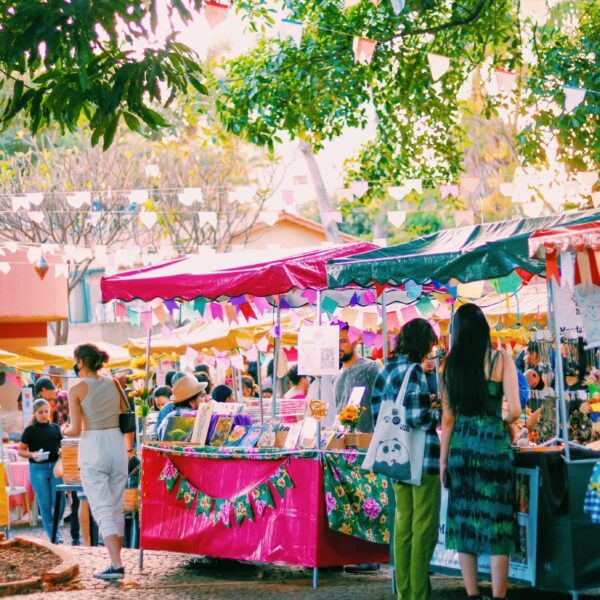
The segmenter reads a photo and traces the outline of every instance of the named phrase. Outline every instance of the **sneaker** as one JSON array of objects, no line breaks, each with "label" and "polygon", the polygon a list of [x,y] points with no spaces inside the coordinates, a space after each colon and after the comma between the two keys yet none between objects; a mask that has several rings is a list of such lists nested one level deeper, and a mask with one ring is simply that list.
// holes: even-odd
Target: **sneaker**
[{"label": "sneaker", "polygon": [[74,546],[81,546],[81,540],[79,539],[72,539],[71,545]]},{"label": "sneaker", "polygon": [[100,573],[94,573],[93,576],[95,578],[105,580],[111,580],[120,579],[124,577],[125,571],[124,567],[119,568],[115,568],[111,566],[111,567]]},{"label": "sneaker", "polygon": [[375,573],[379,571],[380,565],[376,563],[363,563],[363,564],[348,566],[345,567],[345,572],[348,573],[356,574],[371,573]]}]

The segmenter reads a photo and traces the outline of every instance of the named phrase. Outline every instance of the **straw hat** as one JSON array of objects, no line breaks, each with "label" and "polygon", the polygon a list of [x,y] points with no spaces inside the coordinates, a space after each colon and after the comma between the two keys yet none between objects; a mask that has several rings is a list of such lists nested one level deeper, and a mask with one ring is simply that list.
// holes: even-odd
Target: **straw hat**
[{"label": "straw hat", "polygon": [[172,394],[171,399],[174,404],[177,404],[185,401],[204,390],[209,385],[205,382],[198,382],[196,378],[189,374],[187,374],[177,380],[172,389]]}]

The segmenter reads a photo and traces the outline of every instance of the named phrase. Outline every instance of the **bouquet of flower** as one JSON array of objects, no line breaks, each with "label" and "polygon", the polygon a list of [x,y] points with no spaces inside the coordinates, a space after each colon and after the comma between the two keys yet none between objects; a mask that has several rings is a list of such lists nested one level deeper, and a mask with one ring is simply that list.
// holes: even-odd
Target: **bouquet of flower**
[{"label": "bouquet of flower", "polygon": [[352,432],[356,427],[363,413],[366,409],[360,406],[349,405],[343,408],[339,416],[339,420],[342,425],[348,428]]}]

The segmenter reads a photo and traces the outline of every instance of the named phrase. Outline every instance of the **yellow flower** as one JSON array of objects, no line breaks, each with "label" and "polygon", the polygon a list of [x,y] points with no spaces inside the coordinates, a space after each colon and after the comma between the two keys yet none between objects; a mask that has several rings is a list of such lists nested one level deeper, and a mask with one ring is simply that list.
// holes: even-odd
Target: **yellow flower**
[{"label": "yellow flower", "polygon": [[383,478],[381,483],[382,487],[382,488],[386,489],[388,486],[388,484],[387,479]]},{"label": "yellow flower", "polygon": [[351,534],[352,531],[350,526],[348,523],[344,522],[340,529],[340,532],[346,534]]},{"label": "yellow flower", "polygon": [[389,530],[385,530],[383,534],[383,539],[384,543],[389,543],[390,539],[390,535]]},{"label": "yellow flower", "polygon": [[352,504],[352,509],[355,514],[359,514],[361,509],[361,504],[357,502]]},{"label": "yellow flower", "polygon": [[370,483],[375,483],[377,479],[377,475],[372,472],[369,472],[365,474],[366,478]]},{"label": "yellow flower", "polygon": [[387,516],[384,514],[380,519],[380,523],[383,524],[385,524],[387,521]]},{"label": "yellow flower", "polygon": [[338,485],[338,486],[335,487],[335,491],[338,497],[340,497],[344,496],[345,493],[343,487]]},{"label": "yellow flower", "polygon": [[364,500],[365,496],[365,495],[364,491],[360,488],[357,488],[354,493],[355,493],[356,497],[361,501]]}]

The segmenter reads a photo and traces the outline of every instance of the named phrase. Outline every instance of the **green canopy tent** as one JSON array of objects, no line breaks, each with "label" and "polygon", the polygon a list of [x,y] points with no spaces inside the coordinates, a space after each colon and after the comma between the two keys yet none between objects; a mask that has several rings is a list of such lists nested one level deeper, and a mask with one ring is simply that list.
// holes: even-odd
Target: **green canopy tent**
[{"label": "green canopy tent", "polygon": [[335,288],[356,285],[363,287],[372,287],[373,283],[399,285],[409,280],[422,284],[433,280],[445,283],[454,278],[464,283],[507,276],[518,268],[534,274],[544,273],[545,261],[529,257],[528,239],[537,230],[591,222],[600,220],[600,209],[578,212],[570,212],[555,216],[515,220],[444,230],[402,244],[330,261],[327,266],[329,288]]}]

